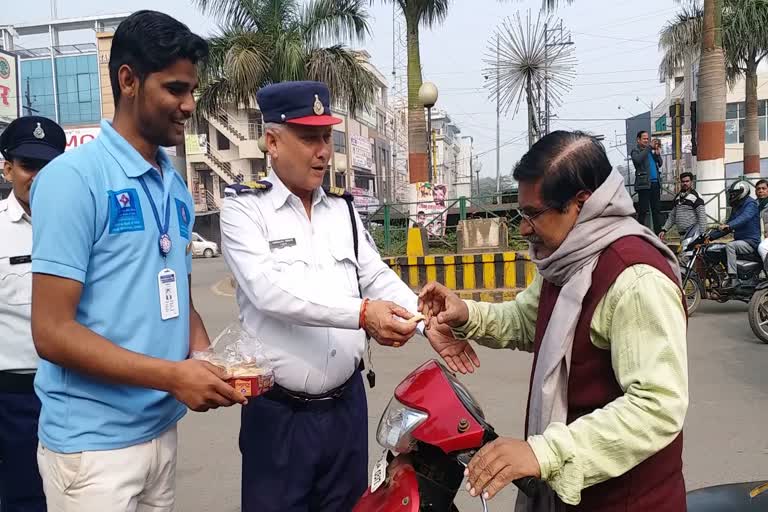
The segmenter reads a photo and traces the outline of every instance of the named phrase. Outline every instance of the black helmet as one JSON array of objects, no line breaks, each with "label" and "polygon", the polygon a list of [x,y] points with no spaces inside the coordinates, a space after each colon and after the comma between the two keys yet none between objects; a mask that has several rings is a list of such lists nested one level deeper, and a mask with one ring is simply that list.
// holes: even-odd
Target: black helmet
[{"label": "black helmet", "polygon": [[740,204],[750,193],[750,186],[748,182],[744,181],[735,181],[728,189],[728,201],[729,205],[734,206]]}]

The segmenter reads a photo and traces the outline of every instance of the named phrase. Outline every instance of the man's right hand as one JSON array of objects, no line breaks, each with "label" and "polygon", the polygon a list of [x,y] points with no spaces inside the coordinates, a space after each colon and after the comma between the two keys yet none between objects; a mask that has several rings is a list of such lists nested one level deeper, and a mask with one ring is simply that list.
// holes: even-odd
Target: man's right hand
[{"label": "man's right hand", "polygon": [[205,361],[189,359],[174,364],[169,392],[179,401],[183,403],[193,411],[202,412],[220,407],[227,407],[237,403],[246,404],[247,399],[223,380],[227,378],[226,372],[221,368]]},{"label": "man's right hand", "polygon": [[439,323],[448,325],[453,328],[457,328],[466,324],[469,319],[469,312],[466,303],[458,297],[458,295],[443,285],[433,282],[426,285],[422,290],[419,296],[419,309],[427,318],[427,324],[429,324],[431,318],[435,316]]},{"label": "man's right hand", "polygon": [[414,314],[392,302],[376,300],[369,302],[366,309],[364,325],[366,332],[381,345],[398,347],[404,344],[413,337],[416,331],[417,323],[407,321],[414,317]]}]

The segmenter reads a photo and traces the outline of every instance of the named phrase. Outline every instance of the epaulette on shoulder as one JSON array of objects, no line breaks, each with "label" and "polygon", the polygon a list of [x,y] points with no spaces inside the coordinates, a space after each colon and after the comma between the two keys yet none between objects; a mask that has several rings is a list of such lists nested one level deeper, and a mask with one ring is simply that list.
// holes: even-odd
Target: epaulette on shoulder
[{"label": "epaulette on shoulder", "polygon": [[225,188],[225,196],[234,197],[239,195],[259,193],[269,191],[273,186],[271,182],[263,180],[261,181],[253,181],[242,183],[237,183],[230,185]]},{"label": "epaulette on shoulder", "polygon": [[335,187],[323,187],[323,190],[329,195],[347,200],[354,199],[351,193],[347,191],[343,188],[333,186]]}]

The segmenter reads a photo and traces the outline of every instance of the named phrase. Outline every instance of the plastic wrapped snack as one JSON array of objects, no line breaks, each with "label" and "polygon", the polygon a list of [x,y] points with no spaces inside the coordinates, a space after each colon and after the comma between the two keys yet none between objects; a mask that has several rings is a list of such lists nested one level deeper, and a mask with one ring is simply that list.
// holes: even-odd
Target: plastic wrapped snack
[{"label": "plastic wrapped snack", "polygon": [[272,364],[266,356],[262,343],[257,339],[249,335],[238,326],[234,325],[227,328],[213,341],[211,350],[203,352],[193,352],[192,357],[196,359],[207,361],[224,369],[229,377],[227,382],[246,397],[255,397],[267,392],[274,385],[274,374]]}]

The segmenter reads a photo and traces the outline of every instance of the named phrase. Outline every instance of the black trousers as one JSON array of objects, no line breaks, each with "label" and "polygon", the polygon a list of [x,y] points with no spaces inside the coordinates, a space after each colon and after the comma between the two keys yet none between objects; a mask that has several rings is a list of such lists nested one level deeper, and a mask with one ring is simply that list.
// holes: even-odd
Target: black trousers
[{"label": "black trousers", "polygon": [[0,391],[0,512],[46,512],[46,502],[41,479],[37,466],[38,420],[40,412],[40,402],[34,392],[12,392]]},{"label": "black trousers", "polygon": [[251,400],[247,406],[242,407],[240,436],[240,447],[242,455],[242,512],[350,512],[367,487],[368,457],[368,418],[367,402],[361,373],[357,370],[341,397],[334,400],[298,405],[276,401],[264,396]]},{"label": "black trousers", "polygon": [[[652,182],[649,190],[638,190],[637,217],[638,222],[650,228],[657,234],[660,232],[664,222],[661,213],[661,187],[659,182]],[[651,213],[652,225],[645,222],[649,212]]]}]

